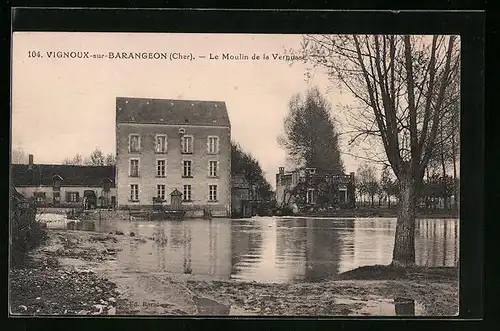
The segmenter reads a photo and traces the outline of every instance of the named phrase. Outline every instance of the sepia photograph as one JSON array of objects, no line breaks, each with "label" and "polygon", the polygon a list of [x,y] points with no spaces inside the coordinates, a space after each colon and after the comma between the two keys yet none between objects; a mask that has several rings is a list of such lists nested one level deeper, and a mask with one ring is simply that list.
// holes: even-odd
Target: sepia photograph
[{"label": "sepia photograph", "polygon": [[459,315],[461,102],[461,41],[459,35],[345,34],[279,34],[48,32],[17,31],[12,34],[9,295],[10,316],[232,316],[449,317]]}]

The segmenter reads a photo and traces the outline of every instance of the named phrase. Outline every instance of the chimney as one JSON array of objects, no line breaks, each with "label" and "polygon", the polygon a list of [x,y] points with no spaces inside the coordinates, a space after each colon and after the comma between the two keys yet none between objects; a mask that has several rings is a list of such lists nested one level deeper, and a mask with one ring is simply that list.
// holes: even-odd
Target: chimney
[{"label": "chimney", "polygon": [[284,175],[284,167],[279,167],[279,173],[280,175]]},{"label": "chimney", "polygon": [[33,168],[33,158],[34,160],[33,154],[29,154],[28,170],[32,170]]}]

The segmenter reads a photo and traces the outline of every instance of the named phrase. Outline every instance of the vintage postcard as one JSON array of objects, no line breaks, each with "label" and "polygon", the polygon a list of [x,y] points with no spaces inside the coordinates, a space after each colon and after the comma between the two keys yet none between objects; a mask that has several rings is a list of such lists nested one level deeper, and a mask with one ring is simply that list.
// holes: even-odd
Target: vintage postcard
[{"label": "vintage postcard", "polygon": [[459,313],[460,105],[461,40],[459,35],[363,35],[120,33],[96,32],[22,32],[12,33],[11,228],[9,302],[11,316],[136,315],[223,316],[455,316]]}]

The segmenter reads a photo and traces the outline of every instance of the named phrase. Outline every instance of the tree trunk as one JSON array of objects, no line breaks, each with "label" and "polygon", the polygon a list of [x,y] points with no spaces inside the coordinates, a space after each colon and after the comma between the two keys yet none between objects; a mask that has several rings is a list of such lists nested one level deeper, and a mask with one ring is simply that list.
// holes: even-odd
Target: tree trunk
[{"label": "tree trunk", "polygon": [[441,151],[441,160],[442,172],[443,176],[442,178],[443,192],[442,190],[443,196],[444,209],[447,210],[448,208],[448,200],[446,186],[446,166],[445,162],[444,151]]},{"label": "tree trunk", "polygon": [[412,175],[404,175],[408,178],[402,178],[400,186],[400,190],[399,207],[396,228],[392,265],[405,267],[415,265],[415,235],[416,197],[416,184],[415,179],[410,176]]},{"label": "tree trunk", "polygon": [[454,207],[453,205],[454,212],[458,212],[458,194],[459,196],[458,190],[456,178],[457,178],[456,156],[456,153],[455,138],[453,134],[452,136],[452,152],[453,172],[453,177],[454,197]]}]

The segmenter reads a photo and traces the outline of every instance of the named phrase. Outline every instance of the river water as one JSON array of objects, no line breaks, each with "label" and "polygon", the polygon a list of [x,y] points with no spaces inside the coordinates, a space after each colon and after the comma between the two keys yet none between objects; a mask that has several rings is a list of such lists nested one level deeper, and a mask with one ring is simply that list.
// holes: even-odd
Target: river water
[{"label": "river water", "polygon": [[[163,271],[196,275],[209,279],[232,279],[261,282],[320,281],[334,278],[340,273],[365,265],[387,264],[391,262],[396,220],[379,218],[373,219],[323,219],[256,217],[251,219],[215,219],[211,220],[191,219],[179,221],[146,221],[110,220],[96,221],[95,230],[101,232],[121,231],[127,236],[132,232],[152,239],[143,244],[124,245],[123,250],[117,254],[117,261],[123,269],[145,272],[159,272]],[[416,231],[416,263],[425,266],[454,266],[458,257],[459,237],[458,220],[448,219],[417,220]]]}]

